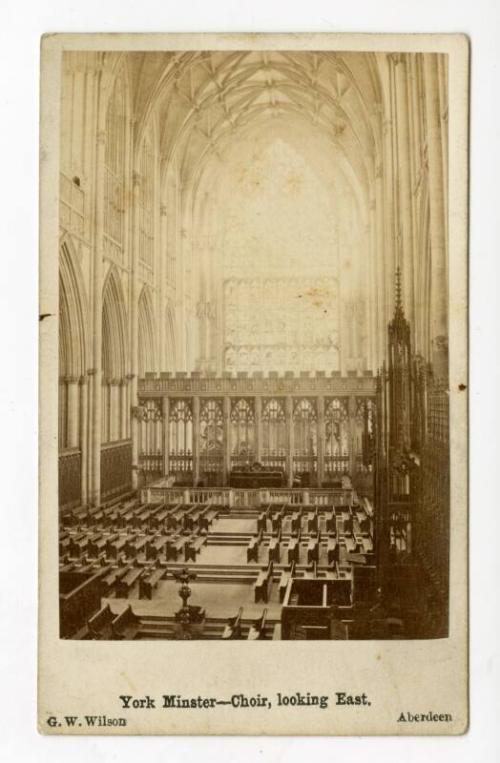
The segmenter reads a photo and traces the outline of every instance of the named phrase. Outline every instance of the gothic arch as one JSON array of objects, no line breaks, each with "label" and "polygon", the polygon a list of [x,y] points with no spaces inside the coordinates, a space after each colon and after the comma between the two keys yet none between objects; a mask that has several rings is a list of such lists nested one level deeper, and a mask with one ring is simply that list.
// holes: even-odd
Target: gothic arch
[{"label": "gothic arch", "polygon": [[146,372],[155,371],[157,366],[155,349],[156,345],[156,336],[153,305],[151,293],[148,287],[144,286],[139,297],[138,310],[138,374],[139,378],[144,377]]},{"label": "gothic arch", "polygon": [[119,275],[116,268],[112,268],[106,278],[103,290],[102,352],[102,363],[103,379],[119,378],[125,377],[127,366],[127,322],[124,295]]},{"label": "gothic arch", "polygon": [[81,377],[85,372],[87,363],[87,341],[86,328],[88,324],[88,309],[84,281],[71,239],[66,233],[61,240],[59,254],[59,376]]}]

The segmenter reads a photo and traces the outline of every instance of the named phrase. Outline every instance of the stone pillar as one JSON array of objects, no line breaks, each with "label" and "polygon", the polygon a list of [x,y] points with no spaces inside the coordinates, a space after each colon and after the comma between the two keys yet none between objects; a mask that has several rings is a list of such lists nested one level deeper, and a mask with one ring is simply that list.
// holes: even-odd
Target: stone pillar
[{"label": "stone pillar", "polygon": [[254,446],[255,454],[255,460],[260,462],[262,457],[262,399],[259,395],[254,398],[254,415],[255,425],[254,429],[255,447]]},{"label": "stone pillar", "polygon": [[286,465],[288,480],[288,487],[293,487],[293,467],[294,463],[293,458],[294,449],[293,432],[293,400],[291,396],[287,396],[285,401],[286,423],[286,442],[287,446]]},{"label": "stone pillar", "polygon": [[355,475],[356,463],[356,408],[356,399],[354,395],[350,395],[348,402],[349,424],[349,472],[352,479]]},{"label": "stone pillar", "polygon": [[[101,454],[102,374],[102,280],[104,221],[104,191],[105,145],[106,135],[105,131],[106,113],[105,104],[100,102],[95,166],[96,170],[95,196],[96,200],[95,209],[95,224],[92,296],[93,302],[93,353],[92,386],[91,453],[91,477],[90,504],[96,506],[100,503]],[[100,87],[100,98],[104,98],[104,88]]]},{"label": "stone pillar", "polygon": [[325,441],[324,401],[324,397],[320,395],[317,399],[317,471],[318,487],[321,487],[324,479],[324,463]]},{"label": "stone pillar", "polygon": [[81,504],[86,506],[88,498],[87,468],[88,446],[88,385],[86,376],[81,376],[79,380],[80,406],[80,429],[79,434],[81,458]]},{"label": "stone pillar", "polygon": [[401,237],[400,252],[400,265],[403,279],[403,297],[404,309],[410,325],[412,336],[415,328],[414,271],[413,263],[414,259],[413,213],[412,204],[412,180],[410,162],[410,145],[407,70],[408,61],[406,54],[393,54],[392,59],[394,68],[395,88],[396,120],[395,124],[397,145],[398,211],[399,233]]},{"label": "stone pillar", "polygon": [[193,461],[193,485],[196,486],[200,478],[200,454],[199,450],[200,442],[200,398],[194,395],[193,400],[193,445],[192,443],[193,451],[192,455]]},{"label": "stone pillar", "polygon": [[164,396],[162,402],[162,411],[163,433],[162,443],[163,461],[163,476],[168,476],[169,472],[170,439],[169,435],[170,431],[169,426],[170,408],[168,396]]},{"label": "stone pillar", "polygon": [[159,267],[159,290],[158,333],[159,349],[158,356],[159,370],[165,370],[170,359],[166,359],[167,332],[165,308],[166,302],[167,257],[168,247],[167,222],[167,208],[166,204],[160,204],[159,234],[159,245],[157,248],[159,251],[158,263]]},{"label": "stone pillar", "polygon": [[223,485],[227,487],[229,480],[229,476],[231,468],[231,439],[230,435],[231,421],[230,417],[231,409],[231,399],[226,396],[223,399]]},{"label": "stone pillar", "polygon": [[70,448],[77,448],[79,445],[79,377],[66,377],[65,381],[67,393],[67,446]]},{"label": "stone pillar", "polygon": [[431,263],[431,277],[430,332],[432,361],[436,376],[446,379],[448,375],[448,292],[446,222],[447,214],[444,203],[443,153],[439,87],[438,63],[436,55],[427,55],[425,59],[424,67],[425,77],[425,94],[427,130],[430,225]]},{"label": "stone pillar", "polygon": [[[133,171],[133,231],[131,287],[130,321],[131,339],[131,363],[130,404],[132,408],[138,405],[138,310],[139,288],[139,255],[140,213],[139,197],[140,191],[140,175]],[[138,468],[139,444],[139,423],[135,416],[131,418],[132,465]],[[135,490],[138,485],[138,472],[137,468],[132,471],[132,484]]]},{"label": "stone pillar", "polygon": [[119,406],[120,399],[119,395],[120,387],[120,380],[115,378],[110,380],[110,441],[116,441],[120,439],[120,404]]},{"label": "stone pillar", "polygon": [[129,416],[128,405],[128,382],[126,378],[122,378],[120,381],[119,400],[119,413],[120,419],[119,438],[122,440],[127,439],[127,417]]}]

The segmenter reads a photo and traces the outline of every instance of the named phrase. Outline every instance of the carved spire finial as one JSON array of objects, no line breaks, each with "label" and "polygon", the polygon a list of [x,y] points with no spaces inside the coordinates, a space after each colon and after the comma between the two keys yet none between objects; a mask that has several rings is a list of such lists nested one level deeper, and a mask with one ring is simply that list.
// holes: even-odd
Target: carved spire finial
[{"label": "carved spire finial", "polygon": [[395,315],[399,314],[403,315],[402,295],[401,272],[399,264],[396,269],[395,276]]}]

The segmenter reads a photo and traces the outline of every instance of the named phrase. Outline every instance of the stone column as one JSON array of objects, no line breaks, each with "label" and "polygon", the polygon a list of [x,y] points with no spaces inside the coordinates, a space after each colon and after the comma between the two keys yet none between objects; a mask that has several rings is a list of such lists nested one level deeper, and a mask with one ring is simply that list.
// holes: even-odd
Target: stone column
[{"label": "stone column", "polygon": [[200,455],[199,451],[200,439],[200,398],[197,396],[193,396],[193,445],[192,443],[193,450],[192,456],[193,462],[193,486],[196,486],[200,478]]},{"label": "stone column", "polygon": [[430,332],[432,360],[436,376],[446,379],[448,375],[448,289],[447,266],[446,213],[444,202],[443,153],[441,119],[439,93],[438,63],[436,55],[427,55],[425,59],[424,67],[425,77],[425,95],[427,126],[428,166],[430,210],[431,276]]},{"label": "stone column", "polygon": [[[90,504],[96,506],[100,503],[101,456],[102,372],[102,277],[104,234],[104,189],[105,147],[106,135],[105,131],[106,111],[104,103],[100,103],[95,166],[96,170],[95,195],[96,200],[95,211],[94,252],[92,293],[93,305],[93,344],[92,403],[91,440],[91,477]],[[104,89],[101,84],[99,97],[104,99]]]},{"label": "stone column", "polygon": [[286,423],[286,441],[287,445],[286,466],[288,477],[288,487],[293,487],[293,463],[294,465],[293,456],[294,449],[293,426],[293,400],[291,396],[287,396],[285,401]]},{"label": "stone column", "polygon": [[231,398],[226,396],[223,399],[223,484],[224,486],[228,485],[231,466],[231,442],[230,433],[231,421],[230,417],[231,409]]},{"label": "stone column", "polygon": [[88,445],[88,385],[86,376],[81,376],[79,380],[80,406],[80,429],[79,434],[81,458],[81,504],[86,506],[88,498],[87,467]]},{"label": "stone column", "polygon": [[255,447],[254,445],[255,455],[255,460],[260,462],[262,457],[262,399],[259,395],[254,398],[254,420],[255,422],[254,429]]},{"label": "stone column", "polygon": [[[133,239],[131,263],[131,300],[130,309],[131,319],[130,323],[131,337],[131,344],[130,404],[133,408],[138,405],[138,311],[139,287],[139,258],[140,210],[139,199],[141,178],[137,172],[133,172]],[[131,424],[132,454],[132,465],[138,467],[139,445],[139,423],[136,417],[132,417]],[[138,472],[137,468],[132,471],[132,485],[135,490],[138,485]]]},{"label": "stone column", "polygon": [[356,444],[355,446],[356,438],[356,399],[354,395],[350,395],[348,402],[349,424],[349,470],[351,478],[353,478],[355,474],[356,460]]},{"label": "stone column", "polygon": [[67,446],[70,448],[77,448],[79,445],[79,377],[66,377],[65,381],[67,392]]},{"label": "stone column", "polygon": [[119,383],[120,385],[119,399],[120,417],[120,421],[119,438],[122,440],[127,439],[127,418],[129,414],[128,407],[128,383],[126,378],[122,378]]},{"label": "stone column", "polygon": [[405,313],[409,321],[413,337],[415,325],[414,270],[413,264],[414,259],[413,211],[412,206],[412,179],[410,161],[410,142],[407,73],[408,60],[406,54],[393,54],[392,59],[394,70],[396,120],[395,124],[397,144],[397,158],[399,232],[401,237],[400,256],[400,263],[403,279],[403,296]]},{"label": "stone column", "polygon": [[170,451],[169,422],[170,412],[169,397],[164,395],[162,402],[162,411],[163,433],[162,443],[163,461],[163,473],[165,476],[169,474],[169,459]]},{"label": "stone column", "polygon": [[324,397],[320,395],[317,399],[317,469],[318,487],[321,487],[324,479],[324,463],[325,441],[324,401]]},{"label": "stone column", "polygon": [[120,380],[115,378],[110,380],[110,441],[116,441],[120,439],[120,426],[121,422],[120,409]]}]

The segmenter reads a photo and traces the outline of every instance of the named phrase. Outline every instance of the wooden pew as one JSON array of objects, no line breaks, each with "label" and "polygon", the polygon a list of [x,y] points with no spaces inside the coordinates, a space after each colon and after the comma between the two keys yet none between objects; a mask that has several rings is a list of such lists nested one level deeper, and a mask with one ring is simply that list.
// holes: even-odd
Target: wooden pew
[{"label": "wooden pew", "polygon": [[267,614],[267,609],[264,609],[262,615],[254,621],[251,625],[247,636],[247,640],[256,640],[264,638],[265,633],[265,629]]},{"label": "wooden pew", "polygon": [[258,562],[259,550],[262,539],[262,529],[257,536],[251,539],[247,548],[247,564],[253,561]]},{"label": "wooden pew", "polygon": [[285,507],[283,504],[276,513],[272,514],[271,519],[272,533],[276,533],[281,529],[282,525],[283,518],[285,513]]},{"label": "wooden pew", "polygon": [[117,582],[123,576],[132,568],[129,566],[123,566],[125,567],[117,568],[113,569],[108,573],[101,579],[101,596],[105,597],[112,593]]},{"label": "wooden pew", "polygon": [[280,547],[281,531],[278,536],[270,539],[269,548],[269,561],[279,563],[280,559]]},{"label": "wooden pew", "polygon": [[152,531],[159,530],[163,529],[166,519],[168,515],[168,510],[163,503],[156,511],[151,513],[149,520],[149,529]]},{"label": "wooden pew", "polygon": [[196,562],[196,557],[199,552],[206,541],[205,537],[192,537],[185,542],[184,549],[185,561],[187,562],[191,560]]},{"label": "wooden pew", "polygon": [[261,512],[258,516],[257,521],[257,531],[260,532],[266,532],[267,530],[267,515],[265,512]]},{"label": "wooden pew", "polygon": [[260,601],[268,602],[273,580],[273,562],[270,561],[267,569],[260,572],[254,585],[254,599],[256,603]]},{"label": "wooden pew", "polygon": [[279,584],[279,597],[281,603],[284,599],[284,598],[289,581],[294,576],[296,563],[297,562],[293,561],[290,566],[290,570],[283,570],[281,576]]},{"label": "wooden pew", "polygon": [[111,623],[112,638],[115,640],[121,640],[125,639],[130,640],[134,638],[139,628],[140,619],[133,613],[131,605],[128,605],[122,612],[115,617]]},{"label": "wooden pew", "polygon": [[159,536],[161,537],[150,539],[146,544],[145,550],[146,552],[146,560],[155,560],[159,558],[167,542],[167,538],[164,536]]},{"label": "wooden pew", "polygon": [[332,508],[331,513],[327,513],[326,526],[326,531],[331,534],[336,535],[337,531],[336,518],[335,508]]},{"label": "wooden pew", "polygon": [[87,621],[88,628],[91,639],[97,640],[110,639],[112,634],[111,624],[115,616],[111,610],[109,602]]},{"label": "wooden pew", "polygon": [[327,559],[329,566],[340,560],[339,552],[339,545],[335,537],[329,537],[327,541]]},{"label": "wooden pew", "polygon": [[294,533],[299,533],[301,529],[301,514],[297,511],[296,511],[292,514],[291,521],[291,532]]},{"label": "wooden pew", "polygon": [[175,531],[179,529],[180,521],[183,514],[183,509],[181,504],[177,504],[168,514],[166,520],[166,527],[168,531],[173,530]]},{"label": "wooden pew", "polygon": [[106,553],[108,557],[114,559],[118,559],[121,552],[123,552],[128,540],[127,536],[119,536],[116,540],[110,541],[108,540],[106,547]]},{"label": "wooden pew", "polygon": [[128,573],[118,580],[116,584],[116,598],[128,598],[129,593],[143,573],[144,572],[143,568],[131,568]]},{"label": "wooden pew", "polygon": [[314,538],[310,538],[307,549],[307,563],[314,562],[319,562],[319,553],[320,533]]},{"label": "wooden pew", "polygon": [[151,573],[147,574],[139,579],[139,599],[152,599],[154,590],[163,576],[165,571],[161,568],[152,571]]},{"label": "wooden pew", "polygon": [[226,625],[221,638],[224,639],[239,639],[241,636],[241,620],[244,608],[240,607],[236,616],[229,618]]},{"label": "wooden pew", "polygon": [[206,507],[200,516],[198,525],[200,533],[202,531],[209,532],[209,528],[213,521],[217,516],[218,512],[217,510],[209,507]]},{"label": "wooden pew", "polygon": [[77,539],[73,538],[70,541],[69,547],[68,551],[71,558],[80,558],[84,552],[86,552],[89,542],[92,537],[86,534],[79,535]]},{"label": "wooden pew", "polygon": [[146,536],[137,538],[136,536],[131,536],[127,541],[127,543],[124,549],[125,553],[129,558],[133,559],[137,559],[140,553],[147,553],[147,545],[151,540],[150,536]]},{"label": "wooden pew", "polygon": [[118,534],[111,535],[102,535],[95,539],[90,541],[87,547],[87,553],[90,558],[97,558],[102,554],[107,552],[107,547],[108,543],[118,539]]},{"label": "wooden pew", "polygon": [[318,510],[316,506],[316,510],[310,513],[308,519],[308,525],[307,525],[309,533],[317,533],[319,529],[319,519]]},{"label": "wooden pew", "polygon": [[288,564],[299,561],[300,545],[301,533],[300,526],[297,537],[298,538],[291,538],[287,550]]},{"label": "wooden pew", "polygon": [[184,531],[189,531],[193,532],[198,522],[200,516],[204,510],[204,506],[195,505],[184,514],[183,521],[183,527]]},{"label": "wooden pew", "polygon": [[171,560],[176,561],[179,553],[184,549],[185,539],[181,538],[174,536],[168,539],[165,548],[167,561]]}]

